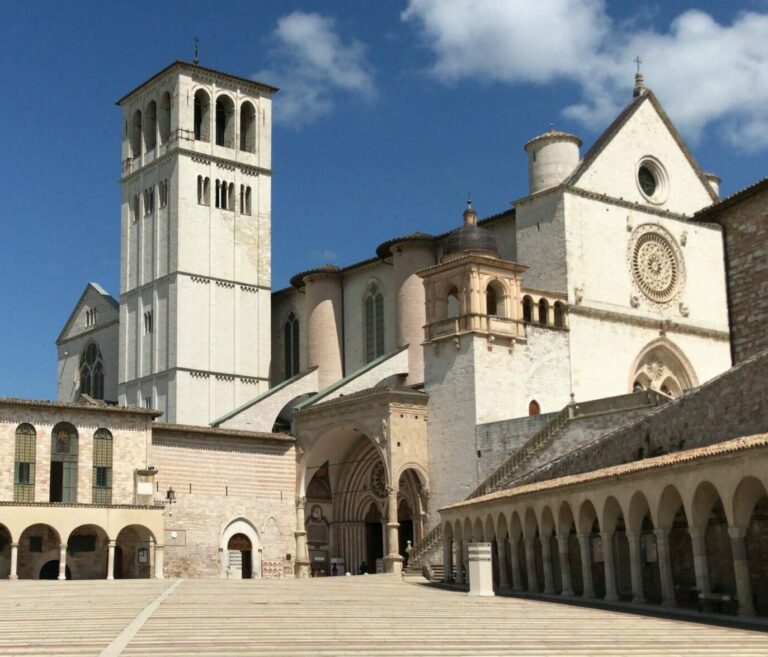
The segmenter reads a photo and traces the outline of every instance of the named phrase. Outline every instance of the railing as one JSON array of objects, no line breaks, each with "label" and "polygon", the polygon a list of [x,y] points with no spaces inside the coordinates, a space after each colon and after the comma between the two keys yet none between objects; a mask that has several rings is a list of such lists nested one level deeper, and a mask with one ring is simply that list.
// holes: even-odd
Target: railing
[{"label": "railing", "polygon": [[499,316],[476,313],[469,313],[456,317],[451,317],[436,321],[426,327],[426,339],[430,340],[467,331],[474,331],[482,333],[519,338],[525,338],[524,323],[520,320]]}]

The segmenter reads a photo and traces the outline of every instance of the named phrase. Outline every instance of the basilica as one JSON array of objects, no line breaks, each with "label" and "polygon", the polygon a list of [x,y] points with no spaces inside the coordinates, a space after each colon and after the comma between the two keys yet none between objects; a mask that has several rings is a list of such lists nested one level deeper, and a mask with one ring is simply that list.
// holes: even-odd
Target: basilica
[{"label": "basilica", "polygon": [[[119,294],[88,282],[58,337],[57,401],[0,399],[0,449],[5,476],[0,477],[0,577],[50,578],[185,577],[266,578],[415,570],[460,587],[468,583],[468,545],[482,540],[493,547],[493,587],[535,593],[647,599],[681,605],[683,580],[705,597],[719,587],[740,598],[739,613],[768,612],[768,599],[750,599],[766,569],[724,565],[716,585],[700,572],[706,539],[681,547],[669,538],[697,493],[706,496],[696,527],[715,526],[720,543],[736,536],[726,492],[675,491],[659,502],[654,496],[655,461],[767,430],[766,410],[729,405],[732,417],[727,429],[716,422],[727,391],[765,380],[765,358],[756,364],[751,334],[737,342],[732,283],[743,280],[726,269],[727,217],[764,194],[762,187],[720,203],[717,174],[704,172],[640,73],[626,107],[587,150],[577,135],[551,130],[521,143],[518,175],[528,177],[528,194],[496,213],[477,198],[445,219],[445,233],[412,232],[372,246],[370,259],[342,266],[326,265],[295,273],[286,289],[271,289],[272,98],[275,87],[178,60],[120,98],[121,273]],[[768,509],[765,473],[751,475],[751,506],[741,523],[746,539],[754,509]],[[606,490],[613,480],[638,471],[643,499]],[[572,486],[603,486],[587,508]],[[684,461],[695,470],[701,454]]]}]

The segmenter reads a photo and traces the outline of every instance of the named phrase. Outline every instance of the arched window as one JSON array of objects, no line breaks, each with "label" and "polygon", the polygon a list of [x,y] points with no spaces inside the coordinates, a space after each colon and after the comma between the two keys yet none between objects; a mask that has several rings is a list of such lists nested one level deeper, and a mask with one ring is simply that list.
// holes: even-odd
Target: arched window
[{"label": "arched window", "polygon": [[157,103],[153,100],[147,104],[144,115],[144,124],[143,128],[144,134],[144,144],[146,151],[153,151],[156,145],[157,115]]},{"label": "arched window", "polygon": [[378,285],[374,283],[369,287],[365,302],[365,338],[366,362],[369,362],[384,354],[384,300],[383,295],[380,291]]},{"label": "arched window", "polygon": [[489,285],[486,291],[486,315],[497,315],[497,305],[498,305],[496,292],[493,287]]},{"label": "arched window", "polygon": [[631,381],[633,393],[642,390],[657,390],[674,399],[696,385],[695,375],[685,362],[685,356],[681,354],[676,354],[673,349],[663,344],[658,344],[650,348],[646,348],[636,363]]},{"label": "arched window", "polygon": [[248,100],[242,103],[240,111],[240,150],[248,152],[255,153],[255,110],[253,105]]},{"label": "arched window", "polygon": [[554,325],[559,328],[565,328],[565,308],[563,303],[557,300],[554,305]]},{"label": "arched window", "polygon": [[51,447],[50,492],[49,501],[53,502],[76,503],[77,498],[78,435],[74,426],[65,422],[56,425],[52,430]]},{"label": "arched window", "polygon": [[210,140],[209,133],[210,122],[209,115],[210,100],[208,95],[203,89],[198,89],[195,94],[194,101],[194,139],[206,142]]},{"label": "arched window", "polygon": [[205,177],[203,184],[203,204],[209,206],[210,204],[210,177]]},{"label": "arched window", "polygon": [[539,403],[535,400],[531,400],[529,404],[528,413],[529,411],[529,416],[536,416],[540,415],[541,411]]},{"label": "arched window", "polygon": [[233,125],[234,105],[232,99],[225,95],[221,95],[216,100],[215,110],[216,110],[215,118],[216,128],[216,145],[232,148],[234,147],[233,133],[234,129]]},{"label": "arched window", "polygon": [[287,379],[299,373],[299,322],[292,311],[288,316],[284,328],[284,352],[285,378]]},{"label": "arched window", "polygon": [[538,320],[539,324],[544,325],[548,325],[548,318],[549,304],[546,298],[540,298],[538,305]]},{"label": "arched window", "polygon": [[161,145],[166,145],[170,138],[171,110],[171,98],[170,93],[166,92],[161,96],[160,107],[160,112],[158,118],[160,141]]},{"label": "arched window", "polygon": [[15,437],[14,497],[14,502],[25,503],[34,502],[36,447],[36,431],[32,425],[25,423],[17,426]]},{"label": "arched window", "polygon": [[140,157],[142,153],[142,113],[140,110],[136,110],[133,115],[131,126],[130,138],[131,158],[135,159]]},{"label": "arched window", "polygon": [[533,301],[530,296],[526,295],[523,299],[523,321],[530,324],[533,320]]},{"label": "arched window", "polygon": [[80,359],[79,373],[80,377],[80,384],[79,388],[80,394],[84,394],[96,399],[104,399],[104,371],[103,360],[99,349],[95,342],[90,342],[82,353]]},{"label": "arched window", "polygon": [[228,199],[226,207],[234,212],[235,209],[235,187],[234,183],[229,183],[228,190]]},{"label": "arched window", "polygon": [[460,313],[460,309],[459,294],[458,290],[455,286],[451,286],[447,292],[446,307],[446,319],[459,317]]},{"label": "arched window", "polygon": [[93,442],[93,469],[92,502],[96,504],[112,504],[112,478],[113,444],[112,434],[106,429],[100,428],[94,433]]}]

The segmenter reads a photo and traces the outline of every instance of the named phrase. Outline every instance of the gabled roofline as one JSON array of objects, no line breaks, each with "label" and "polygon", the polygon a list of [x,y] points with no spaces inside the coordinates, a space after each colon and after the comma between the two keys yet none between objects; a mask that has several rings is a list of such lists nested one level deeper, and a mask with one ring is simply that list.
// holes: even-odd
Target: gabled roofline
[{"label": "gabled roofline", "polygon": [[246,84],[259,90],[271,94],[277,92],[278,88],[238,76],[202,66],[181,60],[176,60],[133,89],[114,103],[119,106],[135,93],[176,67],[191,70],[199,71],[220,76],[241,84]]},{"label": "gabled roofline", "polygon": [[599,137],[585,155],[582,161],[573,173],[564,181],[565,185],[574,186],[612,140],[646,100],[651,103],[693,169],[704,188],[714,203],[718,201],[718,197],[710,185],[705,174],[696,161],[679,132],[674,125],[654,93],[647,89],[628,104],[604,132]]},{"label": "gabled roofline", "polygon": [[90,289],[93,289],[96,293],[100,295],[114,307],[114,309],[119,311],[119,304],[100,284],[93,282],[88,282],[85,287],[58,336],[55,343],[58,346],[64,339],[64,335],[74,320],[83,301]]},{"label": "gabled roofline", "polygon": [[715,204],[701,210],[693,215],[692,219],[696,221],[717,222],[720,220],[720,213],[732,206],[743,201],[752,196],[768,189],[768,177],[765,177],[750,185],[734,193]]}]

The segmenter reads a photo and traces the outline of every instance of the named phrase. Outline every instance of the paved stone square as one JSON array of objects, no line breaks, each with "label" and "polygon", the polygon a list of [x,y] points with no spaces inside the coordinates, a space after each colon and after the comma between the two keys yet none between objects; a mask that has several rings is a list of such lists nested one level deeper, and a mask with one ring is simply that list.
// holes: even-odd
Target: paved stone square
[{"label": "paved stone square", "polygon": [[445,657],[455,655],[609,655],[764,656],[768,654],[768,634],[552,603],[511,598],[475,598],[463,594],[400,581],[388,576],[370,576],[278,581],[164,580],[2,582],[4,592],[0,599],[0,655],[157,656],[257,656],[427,655]]}]

